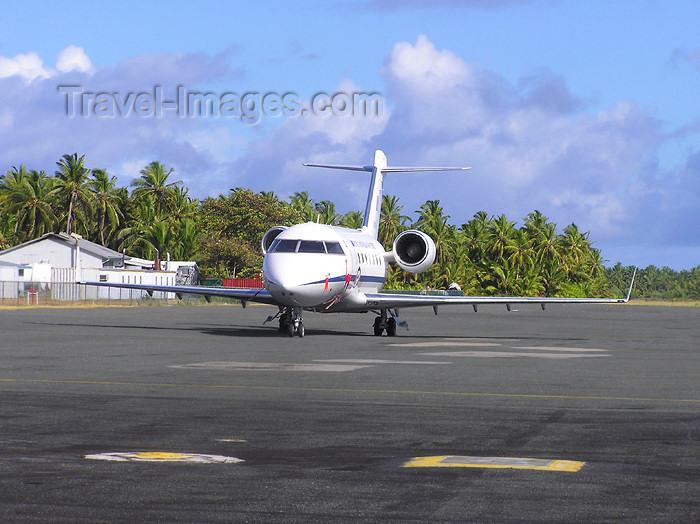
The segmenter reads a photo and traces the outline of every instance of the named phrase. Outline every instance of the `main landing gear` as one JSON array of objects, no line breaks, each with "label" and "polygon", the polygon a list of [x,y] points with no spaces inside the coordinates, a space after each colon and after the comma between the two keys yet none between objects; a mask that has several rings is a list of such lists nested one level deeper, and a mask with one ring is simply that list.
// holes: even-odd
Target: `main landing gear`
[{"label": "main landing gear", "polygon": [[392,313],[390,310],[382,309],[379,315],[375,318],[373,327],[374,335],[377,336],[381,336],[385,330],[388,337],[392,337],[396,335],[397,324],[398,325],[408,328],[407,322],[403,321],[398,321],[398,310]]},{"label": "main landing gear", "polygon": [[302,317],[302,309],[299,307],[288,307],[281,311],[280,310],[279,323],[279,333],[287,333],[290,338],[297,334],[300,337],[304,337],[305,333]]}]

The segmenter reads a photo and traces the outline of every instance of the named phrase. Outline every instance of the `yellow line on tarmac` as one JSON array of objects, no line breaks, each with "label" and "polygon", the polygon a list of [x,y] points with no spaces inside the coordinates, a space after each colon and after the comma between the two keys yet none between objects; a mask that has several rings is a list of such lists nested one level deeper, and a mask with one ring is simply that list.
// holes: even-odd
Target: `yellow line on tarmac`
[{"label": "yellow line on tarmac", "polygon": [[499,457],[441,456],[434,456],[430,457],[415,457],[404,464],[404,468],[430,468],[437,467],[444,468],[448,467],[501,469],[521,469],[545,471],[577,472],[584,466],[586,462],[563,460],[522,458]]},{"label": "yellow line on tarmac", "polygon": [[26,379],[0,378],[0,383],[19,383],[111,386],[173,388],[206,389],[224,389],[311,392],[344,393],[388,394],[405,395],[426,395],[460,397],[530,398],[537,399],[582,400],[592,400],[603,401],[607,400],[637,402],[692,403],[700,403],[700,399],[628,397],[604,396],[553,395],[505,393],[467,392],[412,390],[364,389],[342,388],[326,388],[242,385],[220,384],[190,384],[135,382],[109,381],[63,380],[53,379]]}]

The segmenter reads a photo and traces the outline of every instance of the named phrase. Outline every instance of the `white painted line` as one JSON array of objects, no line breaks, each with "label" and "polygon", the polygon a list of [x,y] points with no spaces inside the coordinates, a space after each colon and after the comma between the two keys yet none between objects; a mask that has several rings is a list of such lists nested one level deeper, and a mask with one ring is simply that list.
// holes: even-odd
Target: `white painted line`
[{"label": "white painted line", "polygon": [[431,356],[456,357],[489,358],[531,358],[554,359],[570,359],[579,358],[606,357],[610,355],[592,354],[578,354],[570,353],[566,354],[528,353],[497,351],[467,351],[465,352],[440,352],[422,353],[422,355]]},{"label": "white painted line", "polygon": [[188,463],[205,463],[209,464],[216,463],[239,463],[244,462],[242,459],[218,455],[210,455],[183,453],[161,452],[116,452],[112,453],[103,453],[86,455],[84,459],[95,460],[126,462],[165,462]]},{"label": "white painted line", "polygon": [[258,371],[299,371],[322,372],[346,372],[360,369],[371,366],[364,365],[318,364],[278,363],[229,362],[205,362],[189,364],[168,366],[174,368],[217,370],[245,371],[249,370]]},{"label": "white painted line", "polygon": [[398,343],[388,344],[388,346],[399,347],[425,348],[428,347],[494,347],[501,346],[501,343],[485,342],[450,341],[433,341],[429,342]]},{"label": "white painted line", "polygon": [[605,352],[609,351],[604,349],[584,348],[561,347],[527,346],[515,346],[511,349],[532,350],[552,351],[567,352],[578,352],[582,353],[587,352]]},{"label": "white painted line", "polygon": [[451,364],[451,362],[439,361],[408,361],[392,360],[370,359],[327,359],[325,360],[316,360],[313,362],[332,362],[345,363],[368,364],[395,364],[418,365],[446,365]]}]

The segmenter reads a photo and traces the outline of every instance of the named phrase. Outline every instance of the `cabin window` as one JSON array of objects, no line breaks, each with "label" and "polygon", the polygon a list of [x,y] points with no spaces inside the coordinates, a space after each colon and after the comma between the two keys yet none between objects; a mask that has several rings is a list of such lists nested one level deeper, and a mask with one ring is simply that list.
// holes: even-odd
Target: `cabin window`
[{"label": "cabin window", "polygon": [[324,242],[320,241],[301,240],[298,251],[300,253],[325,253]]},{"label": "cabin window", "polygon": [[108,280],[108,279],[107,275],[100,275],[99,277],[99,281],[102,282],[107,282]]}]

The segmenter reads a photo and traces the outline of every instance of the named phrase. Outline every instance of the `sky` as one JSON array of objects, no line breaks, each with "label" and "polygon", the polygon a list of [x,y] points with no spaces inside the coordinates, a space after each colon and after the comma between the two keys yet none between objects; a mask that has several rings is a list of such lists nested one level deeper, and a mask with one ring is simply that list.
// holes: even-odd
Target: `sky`
[{"label": "sky", "polygon": [[[472,166],[466,173],[391,174],[385,183],[385,194],[396,195],[410,218],[425,200],[440,200],[450,223],[459,227],[479,211],[506,216],[520,226],[527,215],[537,209],[562,228],[573,222],[586,232],[609,264],[667,266],[680,271],[700,265],[700,21],[700,2],[688,0],[359,0],[220,2],[12,2],[2,0],[3,15],[0,21],[0,173],[20,164],[52,174],[63,153],[84,155],[88,168],[105,168],[126,187],[152,161],[164,162],[198,199],[223,194],[236,187],[274,192],[284,199],[306,189],[316,201],[332,200],[340,212],[364,209],[369,180],[366,173],[304,168],[303,162],[370,165],[375,149],[382,149],[393,166]],[[351,103],[357,93],[373,97],[368,107]],[[203,109],[196,96],[208,94]]]}]

